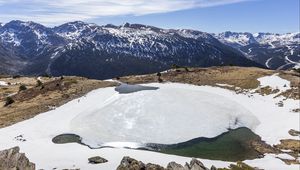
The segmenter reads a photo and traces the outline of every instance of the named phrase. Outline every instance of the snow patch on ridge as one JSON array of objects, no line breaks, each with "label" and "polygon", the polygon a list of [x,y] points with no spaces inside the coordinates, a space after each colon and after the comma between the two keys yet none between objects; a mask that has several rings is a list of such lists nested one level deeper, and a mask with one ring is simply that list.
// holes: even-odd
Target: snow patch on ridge
[{"label": "snow patch on ridge", "polygon": [[0,86],[7,86],[8,85],[7,82],[1,81],[0,82]]},{"label": "snow patch on ridge", "polygon": [[272,88],[273,89],[279,89],[281,91],[285,91],[291,88],[290,85],[290,81],[283,79],[278,76],[278,74],[274,74],[274,75],[262,77],[260,78],[258,78],[259,83],[260,81],[260,86],[264,87],[268,86]]}]

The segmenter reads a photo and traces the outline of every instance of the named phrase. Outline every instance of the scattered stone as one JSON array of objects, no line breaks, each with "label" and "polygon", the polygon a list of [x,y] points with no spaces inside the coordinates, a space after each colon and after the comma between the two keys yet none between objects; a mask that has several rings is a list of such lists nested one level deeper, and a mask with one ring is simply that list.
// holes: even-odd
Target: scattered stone
[{"label": "scattered stone", "polygon": [[294,130],[295,129],[291,129],[287,132],[292,136],[300,136],[300,131]]},{"label": "scattered stone", "polygon": [[13,148],[1,151],[0,152],[0,169],[3,170],[35,170],[35,164],[29,161],[29,160],[25,155],[24,153],[19,153],[20,149],[19,147],[15,147]]},{"label": "scattered stone", "polygon": [[279,107],[283,107],[284,106],[283,101],[279,101],[279,102],[275,104]]},{"label": "scattered stone", "polygon": [[89,163],[94,164],[96,164],[105,163],[109,161],[107,160],[106,159],[99,156],[95,156],[95,157],[88,158]]},{"label": "scattered stone", "polygon": [[23,135],[19,135],[14,138],[16,141],[25,142],[26,140]]}]

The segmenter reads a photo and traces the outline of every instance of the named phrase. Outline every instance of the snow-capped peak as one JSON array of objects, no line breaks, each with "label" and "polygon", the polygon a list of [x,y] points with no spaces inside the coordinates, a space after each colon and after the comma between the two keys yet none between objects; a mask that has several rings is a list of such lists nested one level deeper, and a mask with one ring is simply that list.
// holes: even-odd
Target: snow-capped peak
[{"label": "snow-capped peak", "polygon": [[272,48],[274,48],[280,46],[287,45],[299,42],[300,35],[299,32],[293,33],[280,34],[272,33],[253,33],[255,34],[247,33],[243,33],[229,32],[230,31],[226,32],[215,35],[218,39],[224,43],[234,46],[241,47],[239,46],[244,46],[252,44],[257,44],[268,45]]},{"label": "snow-capped peak", "polygon": [[279,34],[269,33],[258,33],[254,34],[255,39],[261,44],[269,44],[274,47],[282,45],[288,45],[290,44],[299,42],[300,39],[299,38],[300,33],[298,32],[294,33]]},{"label": "snow-capped peak", "polygon": [[242,33],[239,33],[227,31],[228,32],[221,33],[215,36],[224,43],[228,44],[232,44],[236,46],[243,46],[248,45],[253,43],[257,43],[256,39],[254,37],[251,33],[246,32]]}]

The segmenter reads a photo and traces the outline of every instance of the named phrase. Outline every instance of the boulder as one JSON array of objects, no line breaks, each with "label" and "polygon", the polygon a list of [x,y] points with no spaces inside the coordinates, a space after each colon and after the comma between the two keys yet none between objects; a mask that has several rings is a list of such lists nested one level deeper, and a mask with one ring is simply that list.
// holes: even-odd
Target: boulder
[{"label": "boulder", "polygon": [[216,167],[212,165],[210,169],[211,170],[217,170],[217,168]]},{"label": "boulder", "polygon": [[186,170],[183,166],[175,162],[170,162],[167,166],[167,170]]},{"label": "boulder", "polygon": [[190,170],[208,170],[208,168],[206,168],[203,164],[203,163],[198,160],[194,158],[193,158],[190,163]]},{"label": "boulder", "polygon": [[95,157],[88,158],[89,163],[94,164],[96,164],[105,163],[109,161],[107,160],[106,159],[99,156],[95,156]]},{"label": "boulder", "polygon": [[194,158],[190,161],[190,164],[186,163],[184,168],[186,169],[184,170],[208,170],[208,168],[206,168],[203,164],[203,163],[198,160]]},{"label": "boulder", "polygon": [[25,155],[24,153],[19,153],[20,149],[19,147],[15,147],[13,148],[1,151],[0,152],[0,169],[3,170],[35,170],[35,164],[29,161],[29,160]]},{"label": "boulder", "polygon": [[144,163],[140,161],[138,161],[134,159],[127,156],[123,157],[123,158],[120,164],[117,168],[117,170],[145,170],[145,168],[146,168]]}]

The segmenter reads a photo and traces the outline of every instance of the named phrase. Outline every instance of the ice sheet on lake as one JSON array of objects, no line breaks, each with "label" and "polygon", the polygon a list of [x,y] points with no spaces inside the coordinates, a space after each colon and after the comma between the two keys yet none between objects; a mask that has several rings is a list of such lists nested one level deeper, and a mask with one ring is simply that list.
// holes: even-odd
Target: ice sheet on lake
[{"label": "ice sheet on lake", "polygon": [[[247,127],[253,130],[259,123],[258,119],[245,108],[228,98],[218,95],[191,88],[184,88],[166,84],[161,85],[159,89],[150,91],[141,91],[124,95],[117,94],[114,98],[109,99],[103,107],[93,108],[86,111],[89,114],[81,114],[72,120],[70,124],[72,132],[82,137],[84,143],[94,147],[101,145],[107,146],[112,142],[124,142],[130,147],[139,146],[135,143],[149,143],[172,144],[183,142],[199,137],[214,137],[230,129],[234,129],[240,127]],[[131,85],[124,85],[132,91],[143,89],[155,88],[156,87],[136,85],[129,87]]]}]

